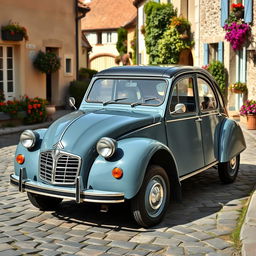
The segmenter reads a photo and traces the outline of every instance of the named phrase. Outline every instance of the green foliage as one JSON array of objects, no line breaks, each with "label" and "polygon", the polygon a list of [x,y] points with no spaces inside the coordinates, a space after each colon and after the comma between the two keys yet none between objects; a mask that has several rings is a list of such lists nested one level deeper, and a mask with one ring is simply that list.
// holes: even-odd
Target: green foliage
[{"label": "green foliage", "polygon": [[2,102],[0,104],[0,112],[4,112],[8,114],[12,117],[14,118],[18,118],[21,111],[24,111],[26,116],[23,117],[26,124],[30,124],[39,123],[45,121],[47,116],[46,113],[45,107],[47,103],[48,102],[44,99],[36,97],[37,98],[30,98],[26,96],[27,97],[23,97],[19,100],[10,101]]},{"label": "green foliage", "polygon": [[207,69],[212,75],[215,79],[223,95],[226,93],[226,87],[227,89],[226,82],[226,71],[223,63],[219,61],[213,61],[208,65]]},{"label": "green foliage", "polygon": [[185,49],[190,49],[193,45],[193,41],[191,41],[189,37],[184,39],[181,36],[176,27],[171,26],[170,29],[165,32],[163,36],[159,41],[158,45],[159,57],[159,63],[162,64],[175,64],[179,62],[179,56],[181,51]]},{"label": "green foliage", "polygon": [[87,80],[92,78],[94,74],[95,75],[97,72],[97,70],[90,69],[86,68],[80,68],[78,75],[78,80],[81,81],[87,81]]},{"label": "green foliage", "polygon": [[[131,47],[133,51],[132,56],[132,61],[134,65],[137,64],[137,53],[136,55],[137,47],[136,48],[137,44],[136,46],[137,40],[137,33],[136,31],[133,39],[132,41],[131,39]],[[137,29],[136,30],[137,32]]]},{"label": "green foliage", "polygon": [[158,46],[158,42],[161,38],[166,30],[168,29],[170,23],[170,19],[178,14],[177,13],[172,4],[162,4],[151,1],[147,3],[146,2],[144,9],[146,16],[145,39],[146,48],[149,55],[149,63],[152,64],[158,64],[162,62],[159,59]]},{"label": "green foliage", "polygon": [[120,55],[122,56],[122,55],[127,53],[127,30],[123,28],[119,28],[117,31],[118,35],[118,40],[116,46],[117,49]]},{"label": "green foliage", "polygon": [[51,52],[47,52],[45,53],[41,51],[39,51],[33,63],[35,68],[36,68],[43,73],[47,73],[48,74],[56,72],[60,67],[60,59],[55,53]]},{"label": "green foliage", "polygon": [[70,83],[69,90],[69,94],[70,96],[75,98],[76,102],[75,104],[77,108],[78,107],[79,107],[81,103],[85,93],[89,85],[89,81],[73,81]]}]

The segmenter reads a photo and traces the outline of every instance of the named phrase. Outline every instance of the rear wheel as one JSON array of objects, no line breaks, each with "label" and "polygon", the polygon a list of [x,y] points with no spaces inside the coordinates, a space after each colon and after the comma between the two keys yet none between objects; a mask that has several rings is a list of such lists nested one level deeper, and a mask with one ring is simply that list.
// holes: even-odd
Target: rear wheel
[{"label": "rear wheel", "polygon": [[219,163],[218,166],[218,171],[220,180],[224,183],[227,184],[234,182],[237,176],[239,170],[240,160],[240,155],[238,155],[234,157],[229,161],[224,163]]},{"label": "rear wheel", "polygon": [[44,211],[49,210],[53,210],[57,208],[63,199],[59,198],[57,198],[46,196],[41,195],[32,193],[31,192],[27,192],[28,197],[33,206],[34,206]]},{"label": "rear wheel", "polygon": [[134,218],[137,223],[142,226],[147,227],[158,224],[163,217],[168,207],[170,199],[170,187],[169,180],[168,176],[163,168],[159,166],[155,165],[150,165],[147,171],[142,185],[138,193],[131,201],[131,207]]}]

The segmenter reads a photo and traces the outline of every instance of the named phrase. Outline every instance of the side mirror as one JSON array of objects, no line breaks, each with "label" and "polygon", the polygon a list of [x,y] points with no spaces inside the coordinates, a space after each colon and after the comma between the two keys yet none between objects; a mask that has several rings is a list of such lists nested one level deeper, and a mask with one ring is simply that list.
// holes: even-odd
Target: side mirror
[{"label": "side mirror", "polygon": [[75,98],[73,97],[69,97],[69,106],[75,109],[76,111],[77,109],[75,105]]},{"label": "side mirror", "polygon": [[175,105],[175,110],[170,113],[172,114],[181,114],[186,112],[186,107],[183,103],[179,103]]}]

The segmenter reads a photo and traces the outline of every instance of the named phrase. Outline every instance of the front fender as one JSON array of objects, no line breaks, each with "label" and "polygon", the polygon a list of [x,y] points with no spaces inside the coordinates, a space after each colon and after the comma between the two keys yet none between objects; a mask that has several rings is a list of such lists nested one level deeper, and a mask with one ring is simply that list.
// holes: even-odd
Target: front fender
[{"label": "front fender", "polygon": [[241,129],[239,125],[233,120],[229,119],[225,119],[223,122],[221,129],[220,135],[219,152],[219,162],[225,162],[229,161],[235,156],[239,154],[244,150],[245,150],[246,146],[245,140]]},{"label": "front fender", "polygon": [[34,131],[38,134],[37,141],[34,148],[30,150],[29,150],[19,143],[17,146],[15,155],[15,159],[18,154],[21,154],[25,156],[25,162],[22,164],[18,164],[15,160],[14,162],[15,174],[19,176],[19,172],[20,168],[26,168],[26,178],[33,180],[37,179],[37,175],[38,169],[40,148],[42,141],[43,138],[47,129],[39,129]]},{"label": "front fender", "polygon": [[[126,199],[130,199],[136,195],[140,188],[149,162],[154,153],[161,149],[167,151],[171,154],[168,148],[163,144],[155,140],[150,139],[146,138],[129,138],[118,141],[118,146],[117,151],[114,158],[107,160],[100,156],[97,157],[91,168],[88,179],[87,188],[95,189],[100,190],[107,191],[124,192]],[[116,167],[120,167],[123,171],[123,177],[119,180],[114,178],[112,175],[112,170]]]}]

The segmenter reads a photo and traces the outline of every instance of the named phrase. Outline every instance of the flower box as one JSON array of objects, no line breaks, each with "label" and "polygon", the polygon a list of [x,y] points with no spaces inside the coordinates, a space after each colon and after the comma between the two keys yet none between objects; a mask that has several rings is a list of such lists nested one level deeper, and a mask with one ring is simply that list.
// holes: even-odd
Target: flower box
[{"label": "flower box", "polygon": [[20,32],[15,32],[6,30],[2,30],[2,40],[7,41],[22,41],[23,39],[23,34]]}]

